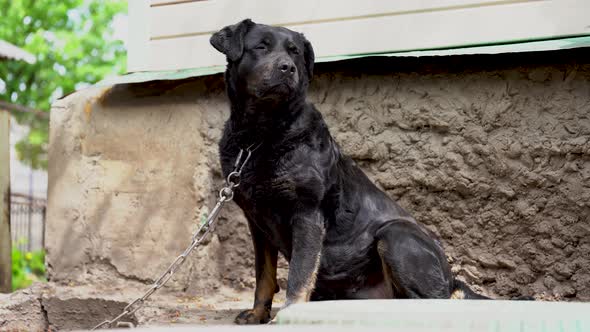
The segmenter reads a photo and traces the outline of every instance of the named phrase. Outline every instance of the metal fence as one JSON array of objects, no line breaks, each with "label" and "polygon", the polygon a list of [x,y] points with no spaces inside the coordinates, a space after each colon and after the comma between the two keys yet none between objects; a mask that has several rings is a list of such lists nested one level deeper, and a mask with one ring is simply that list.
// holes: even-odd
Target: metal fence
[{"label": "metal fence", "polygon": [[11,234],[13,246],[15,246],[22,251],[35,251],[44,248],[45,238],[46,200],[30,197],[25,195],[11,194],[11,201],[10,211],[11,219]]}]

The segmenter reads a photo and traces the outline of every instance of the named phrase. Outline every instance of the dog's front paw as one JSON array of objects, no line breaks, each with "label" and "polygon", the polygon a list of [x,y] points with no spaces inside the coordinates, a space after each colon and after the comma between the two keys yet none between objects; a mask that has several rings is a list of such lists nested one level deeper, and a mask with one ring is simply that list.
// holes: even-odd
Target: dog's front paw
[{"label": "dog's front paw", "polygon": [[244,311],[237,315],[234,321],[237,325],[254,324],[264,324],[270,322],[270,313],[266,312],[262,314],[252,309]]}]

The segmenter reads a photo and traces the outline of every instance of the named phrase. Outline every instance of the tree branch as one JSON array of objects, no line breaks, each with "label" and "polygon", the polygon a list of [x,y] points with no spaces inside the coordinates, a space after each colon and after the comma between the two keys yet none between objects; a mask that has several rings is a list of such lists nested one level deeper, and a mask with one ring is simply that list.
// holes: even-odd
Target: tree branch
[{"label": "tree branch", "polygon": [[47,119],[49,119],[49,115],[48,113],[33,109],[25,106],[14,104],[0,100],[0,110],[6,110],[12,112],[30,113],[40,118]]}]

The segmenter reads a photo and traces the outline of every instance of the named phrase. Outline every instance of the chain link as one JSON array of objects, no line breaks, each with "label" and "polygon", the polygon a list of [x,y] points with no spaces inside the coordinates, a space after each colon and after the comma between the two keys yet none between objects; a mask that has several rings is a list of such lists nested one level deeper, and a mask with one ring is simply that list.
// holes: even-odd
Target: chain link
[{"label": "chain link", "polygon": [[188,256],[203,240],[212,230],[218,216],[224,204],[232,200],[234,196],[234,189],[239,186],[241,179],[241,174],[244,167],[249,160],[253,151],[257,149],[260,145],[251,150],[252,145],[246,149],[247,154],[246,158],[242,161],[244,150],[241,148],[236,160],[233,171],[226,177],[226,186],[221,188],[217,202],[207,219],[197,230],[192,236],[191,243],[181,255],[177,256],[169,266],[155,281],[145,294],[131,302],[126,306],[120,314],[111,320],[106,320],[95,326],[92,330],[96,330],[106,327],[113,327],[114,323],[118,327],[134,327],[133,323],[129,322],[118,322],[124,317],[133,315],[139,309],[140,309],[148,298],[159,289],[164,286],[167,282],[182,265]]}]

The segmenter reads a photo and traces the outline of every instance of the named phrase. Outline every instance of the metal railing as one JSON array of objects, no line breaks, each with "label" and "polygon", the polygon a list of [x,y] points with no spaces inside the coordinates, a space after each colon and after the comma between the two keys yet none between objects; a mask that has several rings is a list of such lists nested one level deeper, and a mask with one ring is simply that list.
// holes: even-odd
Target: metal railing
[{"label": "metal railing", "polygon": [[19,194],[11,194],[10,214],[11,218],[11,235],[13,246],[22,251],[36,251],[44,248],[45,240],[46,200]]}]

